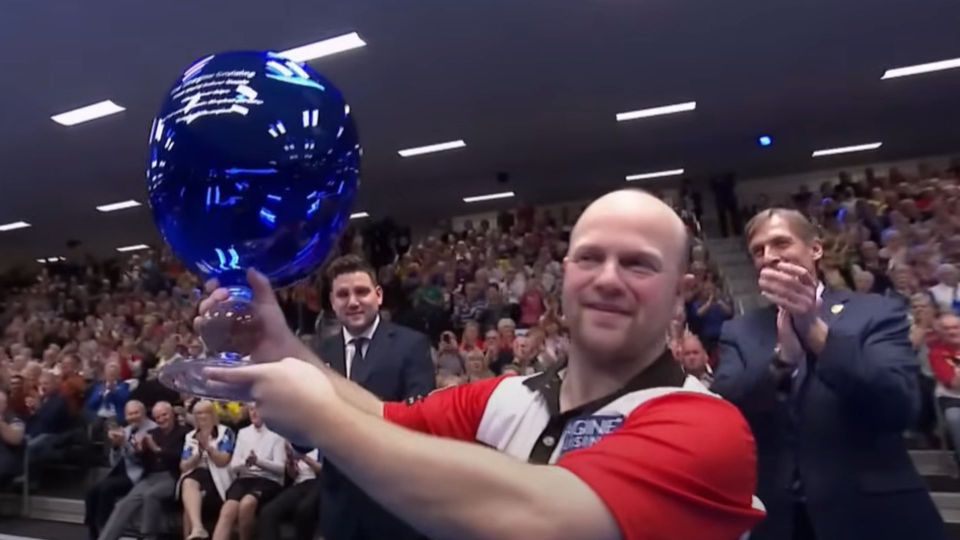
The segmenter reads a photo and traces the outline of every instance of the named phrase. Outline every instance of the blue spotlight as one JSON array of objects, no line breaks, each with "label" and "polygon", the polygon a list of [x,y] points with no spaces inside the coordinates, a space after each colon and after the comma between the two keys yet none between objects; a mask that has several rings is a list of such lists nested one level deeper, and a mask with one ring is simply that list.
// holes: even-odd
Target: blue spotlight
[{"label": "blue spotlight", "polygon": [[758,138],[758,144],[762,147],[768,147],[772,145],[773,141],[772,137],[767,135],[763,135]]}]

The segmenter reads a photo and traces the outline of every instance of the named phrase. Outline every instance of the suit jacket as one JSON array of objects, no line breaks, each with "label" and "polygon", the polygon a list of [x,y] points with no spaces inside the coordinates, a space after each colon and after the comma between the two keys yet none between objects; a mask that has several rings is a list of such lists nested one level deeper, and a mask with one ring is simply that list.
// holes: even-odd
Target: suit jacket
[{"label": "suit jacket", "polygon": [[[362,361],[355,360],[351,369],[351,379],[384,401],[401,401],[427,395],[435,388],[435,373],[428,339],[425,335],[381,319]],[[321,529],[326,540],[378,540],[382,538],[397,540],[420,538],[418,533],[385,510],[345,477],[334,464],[326,463],[321,478]],[[345,345],[342,331],[334,336],[324,339],[317,350],[321,359],[342,375],[346,375],[345,362]]]},{"label": "suit jacket", "polygon": [[777,338],[775,306],[753,311],[724,324],[720,340],[720,361],[711,389],[737,405],[749,422],[756,438],[758,457],[758,495],[767,508],[767,517],[750,536],[751,540],[791,539],[796,501],[804,501],[818,540],[946,538],[942,520],[909,456],[902,433],[912,425],[919,408],[916,355],[908,338],[909,324],[902,306],[880,296],[825,290],[820,315],[830,329],[821,355],[808,354],[806,361],[778,387],[771,368]]},{"label": "suit jacket", "polygon": [[109,457],[112,468],[111,473],[116,469],[122,466],[126,475],[132,484],[136,484],[142,477],[144,471],[141,456],[135,452],[131,442],[136,435],[145,434],[157,426],[150,418],[145,418],[139,429],[134,429],[133,425],[128,425],[123,428],[124,442],[122,446],[118,448],[111,448]]}]

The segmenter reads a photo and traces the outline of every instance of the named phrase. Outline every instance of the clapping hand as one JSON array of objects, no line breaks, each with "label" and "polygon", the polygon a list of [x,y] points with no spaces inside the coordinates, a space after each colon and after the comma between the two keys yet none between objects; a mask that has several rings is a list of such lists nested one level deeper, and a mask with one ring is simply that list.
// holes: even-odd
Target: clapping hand
[{"label": "clapping hand", "polygon": [[113,445],[113,446],[118,447],[122,445],[124,440],[124,433],[122,429],[110,429],[107,434],[109,439]]},{"label": "clapping hand", "polygon": [[196,437],[200,450],[203,451],[209,447],[210,443],[210,433],[203,431],[197,433]]},{"label": "clapping hand", "polygon": [[774,266],[769,266],[761,269],[758,284],[763,296],[790,314],[794,318],[808,318],[816,314],[817,304],[817,281],[808,270],[798,265],[787,262],[781,262]]},{"label": "clapping hand", "polygon": [[246,466],[248,467],[252,467],[257,465],[257,461],[258,459],[254,451],[252,450],[251,450],[245,462]]},{"label": "clapping hand", "polygon": [[779,309],[777,317],[777,327],[779,355],[781,361],[792,365],[797,365],[805,355],[802,345],[794,330],[790,313],[783,309]]}]

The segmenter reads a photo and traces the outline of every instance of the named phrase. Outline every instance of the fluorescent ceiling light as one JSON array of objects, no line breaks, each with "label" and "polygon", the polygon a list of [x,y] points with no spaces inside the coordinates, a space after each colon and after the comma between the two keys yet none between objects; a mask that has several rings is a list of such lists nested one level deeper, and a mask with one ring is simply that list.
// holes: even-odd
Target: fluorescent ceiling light
[{"label": "fluorescent ceiling light", "polygon": [[903,67],[891,69],[887,70],[882,77],[882,80],[915,75],[945,70],[951,69],[960,68],[960,57],[952,59]]},{"label": "fluorescent ceiling light", "polygon": [[635,174],[626,176],[626,181],[633,181],[665,177],[676,176],[684,174],[684,169],[680,168],[681,169],[676,169]]},{"label": "fluorescent ceiling light", "polygon": [[467,203],[479,202],[506,198],[510,198],[515,196],[515,192],[502,192],[498,193],[476,196],[466,197],[462,200]]},{"label": "fluorescent ceiling light", "polygon": [[22,221],[17,221],[19,222],[14,222],[0,225],[0,232],[12,231],[13,230],[31,227],[29,223]]},{"label": "fluorescent ceiling light", "polygon": [[625,112],[619,113],[616,116],[617,121],[625,121],[683,112],[691,111],[695,110],[697,105],[695,101],[688,102],[651,108]]},{"label": "fluorescent ceiling light", "polygon": [[124,209],[132,208],[141,206],[141,203],[134,200],[128,200],[119,202],[103,205],[97,207],[97,210],[101,212],[109,212],[116,211]]},{"label": "fluorescent ceiling light", "polygon": [[874,142],[876,143],[871,143],[841,147],[817,150],[812,153],[812,157],[819,157],[847,153],[864,151],[875,150],[882,146],[882,142]]},{"label": "fluorescent ceiling light", "polygon": [[366,212],[359,212],[351,214],[350,219],[355,219],[368,218],[369,214]]},{"label": "fluorescent ceiling light", "polygon": [[138,245],[134,245],[119,247],[117,249],[118,252],[129,252],[142,250],[149,249],[149,246],[144,244],[136,244]]},{"label": "fluorescent ceiling light", "polygon": [[312,43],[283,51],[278,54],[296,62],[306,62],[311,60],[357,48],[365,47],[366,43],[355,31],[344,35]]},{"label": "fluorescent ceiling light", "polygon": [[438,152],[455,149],[462,148],[466,146],[465,140],[456,140],[419,147],[411,148],[398,151],[399,155],[403,157],[410,157],[425,154]]},{"label": "fluorescent ceiling light", "polygon": [[52,120],[64,126],[71,126],[124,111],[124,107],[120,106],[109,100],[105,100],[100,102],[56,115],[51,117]]}]

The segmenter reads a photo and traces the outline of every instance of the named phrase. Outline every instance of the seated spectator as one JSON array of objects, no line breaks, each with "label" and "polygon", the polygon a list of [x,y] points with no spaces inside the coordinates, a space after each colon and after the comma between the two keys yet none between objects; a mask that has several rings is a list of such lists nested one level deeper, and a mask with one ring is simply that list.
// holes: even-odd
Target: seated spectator
[{"label": "seated spectator", "polygon": [[8,397],[6,392],[0,387],[0,487],[4,486],[21,472],[21,453],[24,437],[24,423],[8,408]]},{"label": "seated spectator", "polygon": [[291,519],[294,525],[296,540],[313,540],[318,526],[318,511],[320,492],[320,486],[317,476],[321,473],[322,465],[316,448],[304,454],[298,451],[286,442],[286,472],[294,484],[286,488],[273,500],[263,506],[259,518],[258,539],[281,539],[280,525],[284,520]]},{"label": "seated spectator", "polygon": [[465,361],[466,367],[466,383],[470,383],[481,380],[492,378],[496,376],[490,369],[488,365],[488,354],[479,349],[472,349],[466,353],[466,357]]},{"label": "seated spectator", "polygon": [[438,347],[436,366],[439,373],[444,373],[459,377],[464,374],[464,360],[456,339],[453,332],[445,331],[441,335]]},{"label": "seated spectator", "polygon": [[68,353],[63,355],[60,361],[60,394],[65,401],[71,415],[76,416],[82,413],[87,386],[85,379],[79,374],[79,362],[75,354]]},{"label": "seated spectator", "polygon": [[498,321],[505,318],[514,319],[517,315],[515,306],[505,303],[502,293],[498,285],[494,284],[487,285],[486,298],[486,307],[479,322],[484,329],[496,328]]},{"label": "seated spectator", "polygon": [[126,495],[142,477],[144,471],[140,453],[134,449],[134,440],[143,436],[157,426],[153,421],[148,418],[143,404],[138,401],[128,401],[124,407],[124,415],[128,423],[125,427],[112,429],[107,433],[110,446],[109,458],[111,469],[108,475],[94,485],[86,494],[85,515],[84,524],[89,528],[91,540],[98,538],[101,530],[107,521],[117,501]]},{"label": "seated spectator", "polygon": [[35,388],[28,389],[23,375],[16,372],[10,375],[9,386],[10,390],[9,397],[9,407],[13,414],[22,419],[26,418],[31,414],[26,403],[28,397],[35,402],[37,398],[37,392]]},{"label": "seated spectator", "polygon": [[885,296],[896,300],[901,303],[904,307],[908,307],[910,297],[919,290],[918,284],[911,268],[907,264],[903,264],[894,267],[891,271],[891,287],[885,292]]},{"label": "seated spectator", "polygon": [[960,307],[960,297],[958,297],[958,284],[960,284],[960,270],[952,264],[942,264],[937,267],[935,275],[938,283],[928,289],[934,300],[940,313],[958,312]]},{"label": "seated spectator", "polygon": [[130,390],[128,382],[119,380],[120,370],[119,362],[108,362],[104,369],[104,380],[95,384],[87,399],[85,409],[88,417],[98,419],[104,423],[114,423],[122,425],[125,421],[124,412],[126,403],[130,398]]},{"label": "seated spectator", "polygon": [[460,329],[464,328],[467,322],[472,320],[476,321],[481,320],[487,307],[486,302],[482,295],[483,291],[479,288],[475,282],[469,282],[464,285],[464,294],[455,294],[453,308],[452,321],[456,329]]},{"label": "seated spectator", "polygon": [[203,400],[196,403],[193,407],[192,412],[196,428],[186,435],[184,442],[180,465],[181,472],[179,494],[184,510],[184,537],[189,540],[209,538],[202,520],[202,509],[216,507],[218,514],[233,479],[230,469],[230,463],[233,453],[236,439],[232,430],[220,425],[212,402]]},{"label": "seated spectator", "polygon": [[867,294],[875,292],[874,289],[876,281],[873,273],[868,271],[855,269],[853,272],[854,290],[859,293]]},{"label": "seated spectator", "polygon": [[99,540],[118,540],[129,526],[134,526],[144,538],[154,538],[158,536],[163,519],[163,504],[174,497],[181,453],[186,429],[177,425],[172,405],[167,402],[158,402],[153,408],[153,418],[157,426],[141,436],[132,438],[133,451],[139,455],[143,465],[143,475],[127,495],[118,501],[100,533]]},{"label": "seated spectator", "polygon": [[28,437],[28,448],[31,453],[31,461],[37,463],[44,461],[47,457],[62,441],[62,436],[71,428],[71,418],[67,404],[60,394],[59,380],[52,372],[43,372],[39,378],[40,386],[39,396],[35,399],[27,398],[27,406],[30,415],[26,422],[26,433]]},{"label": "seated spectator", "polygon": [[530,375],[544,371],[547,363],[541,358],[541,344],[535,339],[526,334],[522,336],[517,336],[514,341],[514,355],[513,364],[518,368],[520,375]]},{"label": "seated spectator", "polygon": [[[514,359],[514,341],[516,337],[516,325],[512,319],[502,319],[498,322],[497,329],[497,337],[494,345],[488,337],[488,346],[487,351],[491,356],[489,365],[491,369],[495,374],[500,375],[503,367],[512,363]],[[493,349],[489,345],[493,344]]]},{"label": "seated spectator", "polygon": [[519,306],[520,314],[518,322],[520,328],[530,328],[538,324],[542,315],[545,313],[546,309],[544,301],[544,293],[541,285],[539,281],[535,279],[529,279],[527,283],[526,289],[519,299]]},{"label": "seated spectator", "polygon": [[548,317],[541,321],[541,326],[544,332],[544,349],[546,354],[550,357],[554,358],[557,363],[565,363],[569,352],[569,338],[561,333],[561,322],[557,319],[552,317]]},{"label": "seated spectator", "polygon": [[689,375],[695,377],[708,388],[713,380],[713,373],[709,361],[709,357],[699,338],[694,334],[687,331],[684,335],[680,352],[680,360],[685,372]]},{"label": "seated spectator", "polygon": [[460,341],[460,350],[464,353],[474,349],[479,349],[482,351],[484,348],[484,342],[480,335],[480,324],[476,321],[468,321],[465,326]]},{"label": "seated spectator", "polygon": [[[926,293],[921,292],[913,294],[910,298],[911,327],[909,337],[915,349],[921,350],[925,347],[932,346],[940,337],[936,327],[937,319],[937,310],[930,295]],[[953,313],[949,309],[946,313]]]},{"label": "seated spectator", "polygon": [[226,499],[221,509],[213,536],[213,540],[229,540],[236,527],[240,540],[248,540],[253,537],[256,513],[258,506],[266,504],[281,491],[285,466],[284,440],[265,426],[255,406],[249,406],[251,425],[239,430],[230,468],[236,477],[226,494]]}]

